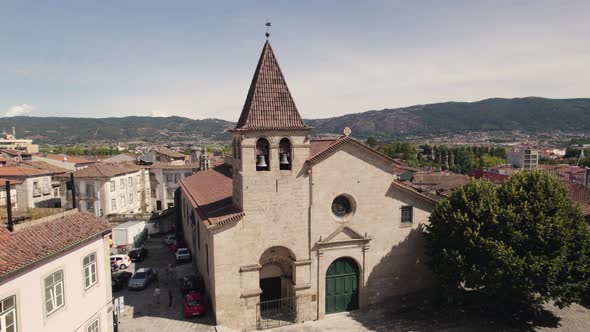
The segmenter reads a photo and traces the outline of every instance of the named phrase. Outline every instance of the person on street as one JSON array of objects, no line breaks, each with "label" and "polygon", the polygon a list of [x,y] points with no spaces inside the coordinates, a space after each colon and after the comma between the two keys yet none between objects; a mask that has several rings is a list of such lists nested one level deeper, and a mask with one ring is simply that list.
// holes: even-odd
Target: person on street
[{"label": "person on street", "polygon": [[156,287],[154,291],[154,296],[155,302],[156,304],[160,304],[160,288],[158,287]]}]

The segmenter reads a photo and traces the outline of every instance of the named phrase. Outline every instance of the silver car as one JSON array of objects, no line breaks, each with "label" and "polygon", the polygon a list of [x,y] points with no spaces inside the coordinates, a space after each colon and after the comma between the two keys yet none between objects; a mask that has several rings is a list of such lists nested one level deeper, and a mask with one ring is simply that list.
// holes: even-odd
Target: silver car
[{"label": "silver car", "polygon": [[128,289],[132,290],[136,290],[143,289],[147,288],[152,280],[156,279],[158,271],[153,268],[142,268],[137,270],[129,280],[128,285]]}]

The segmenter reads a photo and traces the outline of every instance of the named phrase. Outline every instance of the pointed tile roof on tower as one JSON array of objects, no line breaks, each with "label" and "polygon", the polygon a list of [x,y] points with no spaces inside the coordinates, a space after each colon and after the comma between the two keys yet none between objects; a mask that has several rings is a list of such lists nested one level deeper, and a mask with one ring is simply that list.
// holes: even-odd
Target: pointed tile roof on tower
[{"label": "pointed tile roof on tower", "polygon": [[267,40],[265,44],[253,77],[243,109],[235,130],[310,129],[304,123],[297,109],[286,83],[270,44]]}]

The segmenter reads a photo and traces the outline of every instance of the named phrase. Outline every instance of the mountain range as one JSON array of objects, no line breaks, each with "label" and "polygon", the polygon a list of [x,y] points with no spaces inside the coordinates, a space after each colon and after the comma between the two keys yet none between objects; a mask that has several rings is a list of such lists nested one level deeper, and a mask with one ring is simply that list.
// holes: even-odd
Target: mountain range
[{"label": "mountain range", "polygon": [[[567,131],[590,131],[590,98],[562,99],[553,99],[534,97],[508,99],[493,98],[475,102],[447,102],[390,109],[376,110],[322,119],[310,119],[304,121],[313,128],[313,134],[330,133],[342,133],[343,128],[350,127],[354,136],[363,137],[372,136],[381,139],[400,139],[408,136],[487,131],[506,131],[517,130],[535,132],[558,130]],[[0,127],[9,130],[15,126],[18,138],[31,138],[42,144],[73,144],[99,142],[122,142],[137,141],[156,142],[218,140],[228,140],[230,135],[225,130],[233,127],[235,123],[217,119],[196,120],[180,117],[143,117],[133,116],[117,118],[28,117],[27,117],[16,117],[0,118]]]}]

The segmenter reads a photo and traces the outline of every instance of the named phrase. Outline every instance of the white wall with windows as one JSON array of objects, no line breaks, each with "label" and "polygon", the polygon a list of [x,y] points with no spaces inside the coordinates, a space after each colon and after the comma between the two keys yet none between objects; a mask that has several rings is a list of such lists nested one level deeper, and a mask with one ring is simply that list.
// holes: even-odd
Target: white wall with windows
[{"label": "white wall with windows", "polygon": [[152,202],[156,210],[159,205],[161,210],[169,208],[174,205],[174,192],[179,186],[179,180],[186,177],[190,176],[198,170],[193,166],[180,168],[179,167],[169,168],[156,168],[154,167],[150,168],[151,175],[156,179],[158,183],[157,187],[152,189],[155,193],[155,197],[152,197]]},{"label": "white wall with windows", "polygon": [[104,178],[100,179],[76,179],[77,185],[77,196],[79,200],[80,211],[93,213],[97,216],[101,217],[110,214],[115,214],[138,213],[142,212],[142,204],[144,204],[146,212],[151,212],[150,185],[148,171],[144,170],[138,171],[113,177],[108,179]]},{"label": "white wall with windows", "polygon": [[38,331],[82,331],[107,332],[113,330],[111,304],[112,295],[111,290],[110,269],[108,253],[108,238],[99,238],[64,254],[22,274],[18,274],[7,280],[0,280],[0,331],[5,332]]}]

